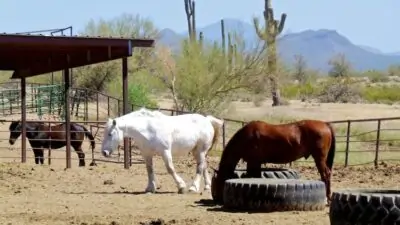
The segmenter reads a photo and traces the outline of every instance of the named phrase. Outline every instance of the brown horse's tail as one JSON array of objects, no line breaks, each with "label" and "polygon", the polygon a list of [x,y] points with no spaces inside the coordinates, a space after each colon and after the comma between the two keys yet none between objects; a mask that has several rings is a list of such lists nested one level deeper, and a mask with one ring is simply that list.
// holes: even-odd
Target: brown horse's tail
[{"label": "brown horse's tail", "polygon": [[210,121],[214,129],[214,134],[211,147],[210,148],[208,151],[210,151],[215,147],[220,135],[220,130],[221,130],[224,123],[224,120],[215,118],[215,117],[209,115],[205,117],[210,120]]},{"label": "brown horse's tail", "polygon": [[88,130],[87,129],[85,126],[81,126],[84,131],[85,136],[89,139],[90,139],[92,150],[96,149],[95,148],[95,140],[91,132]]},{"label": "brown horse's tail", "polygon": [[332,126],[328,122],[328,127],[330,128],[331,134],[331,142],[326,163],[329,169],[332,170],[333,166],[334,159],[335,155],[336,145],[336,141],[335,132]]}]

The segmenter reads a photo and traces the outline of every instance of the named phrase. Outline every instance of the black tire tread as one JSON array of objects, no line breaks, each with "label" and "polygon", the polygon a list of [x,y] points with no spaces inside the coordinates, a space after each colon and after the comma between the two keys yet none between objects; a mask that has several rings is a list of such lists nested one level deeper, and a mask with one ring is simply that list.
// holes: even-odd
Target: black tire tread
[{"label": "black tire tread", "polygon": [[[300,175],[296,170],[283,168],[262,168],[260,178],[271,179],[300,179]],[[248,178],[246,169],[236,169],[234,172],[234,177],[233,175],[232,179],[237,178]],[[211,186],[211,191],[212,197],[215,201],[216,197],[216,193],[214,191],[213,185],[214,185],[215,176],[213,176]]]},{"label": "black tire tread", "polygon": [[400,224],[400,190],[378,189],[350,189],[346,190],[336,191],[332,193],[332,201],[330,205],[329,214],[331,225],[365,225],[389,225]]},{"label": "black tire tread", "polygon": [[287,179],[274,179],[252,178],[242,178],[238,179],[230,179],[225,182],[223,200],[223,207],[230,210],[237,211],[260,211],[264,212],[283,211],[290,211],[294,210],[299,211],[310,211],[323,210],[325,207],[325,186],[324,182],[313,180]]},{"label": "black tire tread", "polygon": [[[290,169],[270,168],[263,168],[261,172],[261,176],[259,177],[270,179],[300,179],[300,175],[296,170]],[[235,177],[232,178],[246,178],[248,177],[246,171],[246,169],[237,169],[234,171]]]}]

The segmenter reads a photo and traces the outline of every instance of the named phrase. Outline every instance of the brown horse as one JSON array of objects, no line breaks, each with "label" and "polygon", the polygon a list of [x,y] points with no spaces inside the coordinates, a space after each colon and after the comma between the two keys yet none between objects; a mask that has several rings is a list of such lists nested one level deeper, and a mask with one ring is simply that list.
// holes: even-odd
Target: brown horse
[{"label": "brown horse", "polygon": [[[58,124],[53,126],[49,126],[42,122],[30,122],[26,121],[26,136],[28,139],[34,153],[35,160],[35,164],[44,164],[44,157],[43,150],[44,148],[51,149],[58,149],[66,146],[66,140],[65,123]],[[82,149],[82,144],[85,137],[89,138],[91,143],[92,153],[93,153],[95,146],[95,141],[93,135],[84,126],[74,123],[70,123],[70,135],[71,145],[74,149],[78,156],[79,160],[79,166],[85,166],[85,155]],[[20,121],[13,121],[9,127],[10,135],[9,142],[12,146],[21,134],[22,130],[22,125]]]},{"label": "brown horse", "polygon": [[306,159],[311,155],[314,159],[317,168],[322,180],[326,186],[326,194],[328,202],[330,202],[331,188],[330,181],[335,152],[335,134],[331,125],[325,122],[316,120],[303,120],[286,124],[273,125],[262,121],[252,121],[237,131],[227,144],[222,154],[218,169],[214,178],[213,193],[215,193],[214,200],[218,203],[222,203],[223,190],[225,181],[233,177],[235,168],[240,159],[247,162],[247,174],[251,177],[259,177],[261,173],[261,165],[265,163],[284,164],[294,161],[303,157]]}]

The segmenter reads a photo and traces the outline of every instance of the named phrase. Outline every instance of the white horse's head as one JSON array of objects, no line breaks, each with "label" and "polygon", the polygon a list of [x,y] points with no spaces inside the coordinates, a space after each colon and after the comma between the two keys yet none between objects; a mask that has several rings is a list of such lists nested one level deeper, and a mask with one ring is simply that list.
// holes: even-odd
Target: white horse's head
[{"label": "white horse's head", "polygon": [[114,119],[108,119],[108,121],[105,128],[104,135],[101,147],[101,151],[104,157],[110,157],[113,151],[118,148],[119,142],[123,139],[123,135],[122,131],[119,127],[116,120]]}]

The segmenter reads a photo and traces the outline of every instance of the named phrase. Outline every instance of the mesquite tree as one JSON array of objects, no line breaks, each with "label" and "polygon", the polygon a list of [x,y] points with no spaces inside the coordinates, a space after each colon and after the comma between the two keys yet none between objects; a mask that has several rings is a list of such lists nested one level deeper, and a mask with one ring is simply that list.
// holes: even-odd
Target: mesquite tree
[{"label": "mesquite tree", "polygon": [[268,69],[267,75],[270,82],[272,98],[273,102],[272,106],[276,106],[281,105],[281,100],[279,87],[279,83],[277,71],[277,56],[276,43],[277,37],[282,31],[284,27],[287,15],[288,14],[282,13],[280,21],[274,19],[274,12],[271,4],[271,0],[265,0],[265,3],[263,15],[265,23],[263,28],[260,26],[258,18],[253,19],[255,29],[258,37],[266,43],[267,53],[267,57],[266,57]]}]

